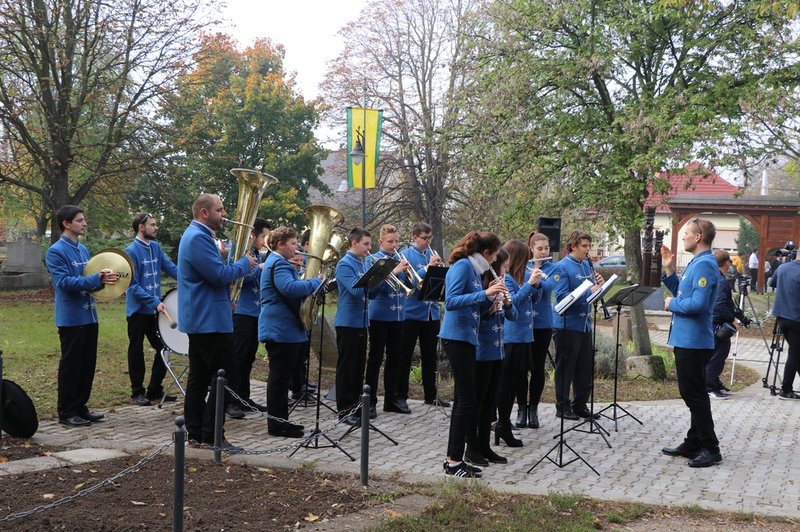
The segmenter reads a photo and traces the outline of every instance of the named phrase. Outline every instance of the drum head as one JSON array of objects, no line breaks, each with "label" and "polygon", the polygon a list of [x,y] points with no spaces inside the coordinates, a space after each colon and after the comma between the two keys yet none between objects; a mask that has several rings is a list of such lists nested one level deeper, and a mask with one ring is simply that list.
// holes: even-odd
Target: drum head
[{"label": "drum head", "polygon": [[23,389],[12,381],[2,379],[2,392],[3,404],[1,405],[3,412],[2,425],[1,429],[9,435],[13,437],[24,438],[30,438],[35,434],[38,428],[38,420],[35,408],[32,401]]},{"label": "drum head", "polygon": [[164,296],[162,300],[172,321],[166,317],[163,313],[158,313],[158,332],[164,346],[172,352],[183,355],[188,355],[189,347],[189,340],[188,335],[180,331],[177,326],[180,319],[178,311],[178,293],[176,287],[167,292]]}]

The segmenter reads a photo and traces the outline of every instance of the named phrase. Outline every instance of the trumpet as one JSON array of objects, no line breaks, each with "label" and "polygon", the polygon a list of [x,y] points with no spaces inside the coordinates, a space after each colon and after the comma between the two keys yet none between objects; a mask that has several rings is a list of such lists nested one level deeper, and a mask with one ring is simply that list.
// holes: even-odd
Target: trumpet
[{"label": "trumpet", "polygon": [[419,275],[414,269],[413,265],[409,264],[409,266],[406,270],[407,275],[408,275],[413,286],[417,289],[421,289],[423,282],[423,278],[419,276]]},{"label": "trumpet", "polygon": [[[415,292],[416,288],[409,287],[402,282],[392,271],[389,275],[386,280],[386,281],[394,291],[404,293],[406,297],[409,297]],[[370,253],[369,256],[375,260],[380,260],[378,257]]]},{"label": "trumpet", "polygon": [[431,250],[432,257],[437,258],[438,258],[438,262],[441,264],[444,264],[444,261],[436,250],[432,248],[430,248]]}]

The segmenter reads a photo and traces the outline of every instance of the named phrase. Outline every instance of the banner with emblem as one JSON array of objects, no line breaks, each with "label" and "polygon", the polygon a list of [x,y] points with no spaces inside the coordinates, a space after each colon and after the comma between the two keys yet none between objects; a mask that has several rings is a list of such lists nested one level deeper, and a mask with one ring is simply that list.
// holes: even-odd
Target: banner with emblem
[{"label": "banner with emblem", "polygon": [[[347,107],[347,174],[349,187],[358,189],[362,188],[362,175],[365,175],[366,188],[375,188],[377,168],[379,158],[383,110]],[[352,161],[350,154],[355,148],[359,139],[362,143],[362,147],[365,155],[364,163],[366,167],[362,169],[361,165]]]}]

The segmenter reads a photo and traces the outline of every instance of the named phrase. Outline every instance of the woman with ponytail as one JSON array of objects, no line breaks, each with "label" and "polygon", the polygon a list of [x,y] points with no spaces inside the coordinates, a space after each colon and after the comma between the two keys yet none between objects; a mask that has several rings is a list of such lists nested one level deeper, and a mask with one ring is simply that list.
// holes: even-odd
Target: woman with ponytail
[{"label": "woman with ponytail", "polygon": [[455,383],[453,409],[451,415],[448,443],[447,458],[443,465],[446,474],[461,477],[481,478],[481,470],[463,461],[467,437],[477,447],[475,426],[476,396],[475,366],[481,303],[485,303],[499,294],[508,293],[504,283],[494,281],[484,290],[481,276],[491,268],[490,264],[495,261],[501,246],[499,238],[490,232],[474,231],[461,238],[452,250],[449,259],[450,267],[445,278],[445,313],[440,332],[443,348],[450,362]]}]

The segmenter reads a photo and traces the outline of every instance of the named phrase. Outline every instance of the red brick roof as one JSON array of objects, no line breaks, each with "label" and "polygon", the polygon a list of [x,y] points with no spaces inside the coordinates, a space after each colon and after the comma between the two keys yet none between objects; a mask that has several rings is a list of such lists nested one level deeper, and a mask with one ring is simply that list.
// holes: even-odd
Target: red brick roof
[{"label": "red brick roof", "polygon": [[652,185],[648,186],[649,195],[644,206],[655,206],[658,213],[669,213],[670,209],[667,203],[670,198],[678,194],[685,195],[708,196],[729,196],[733,198],[740,188],[730,183],[721,176],[710,170],[695,160],[687,165],[685,173],[660,173],[658,177],[669,180],[669,191],[665,194],[652,192]]}]

